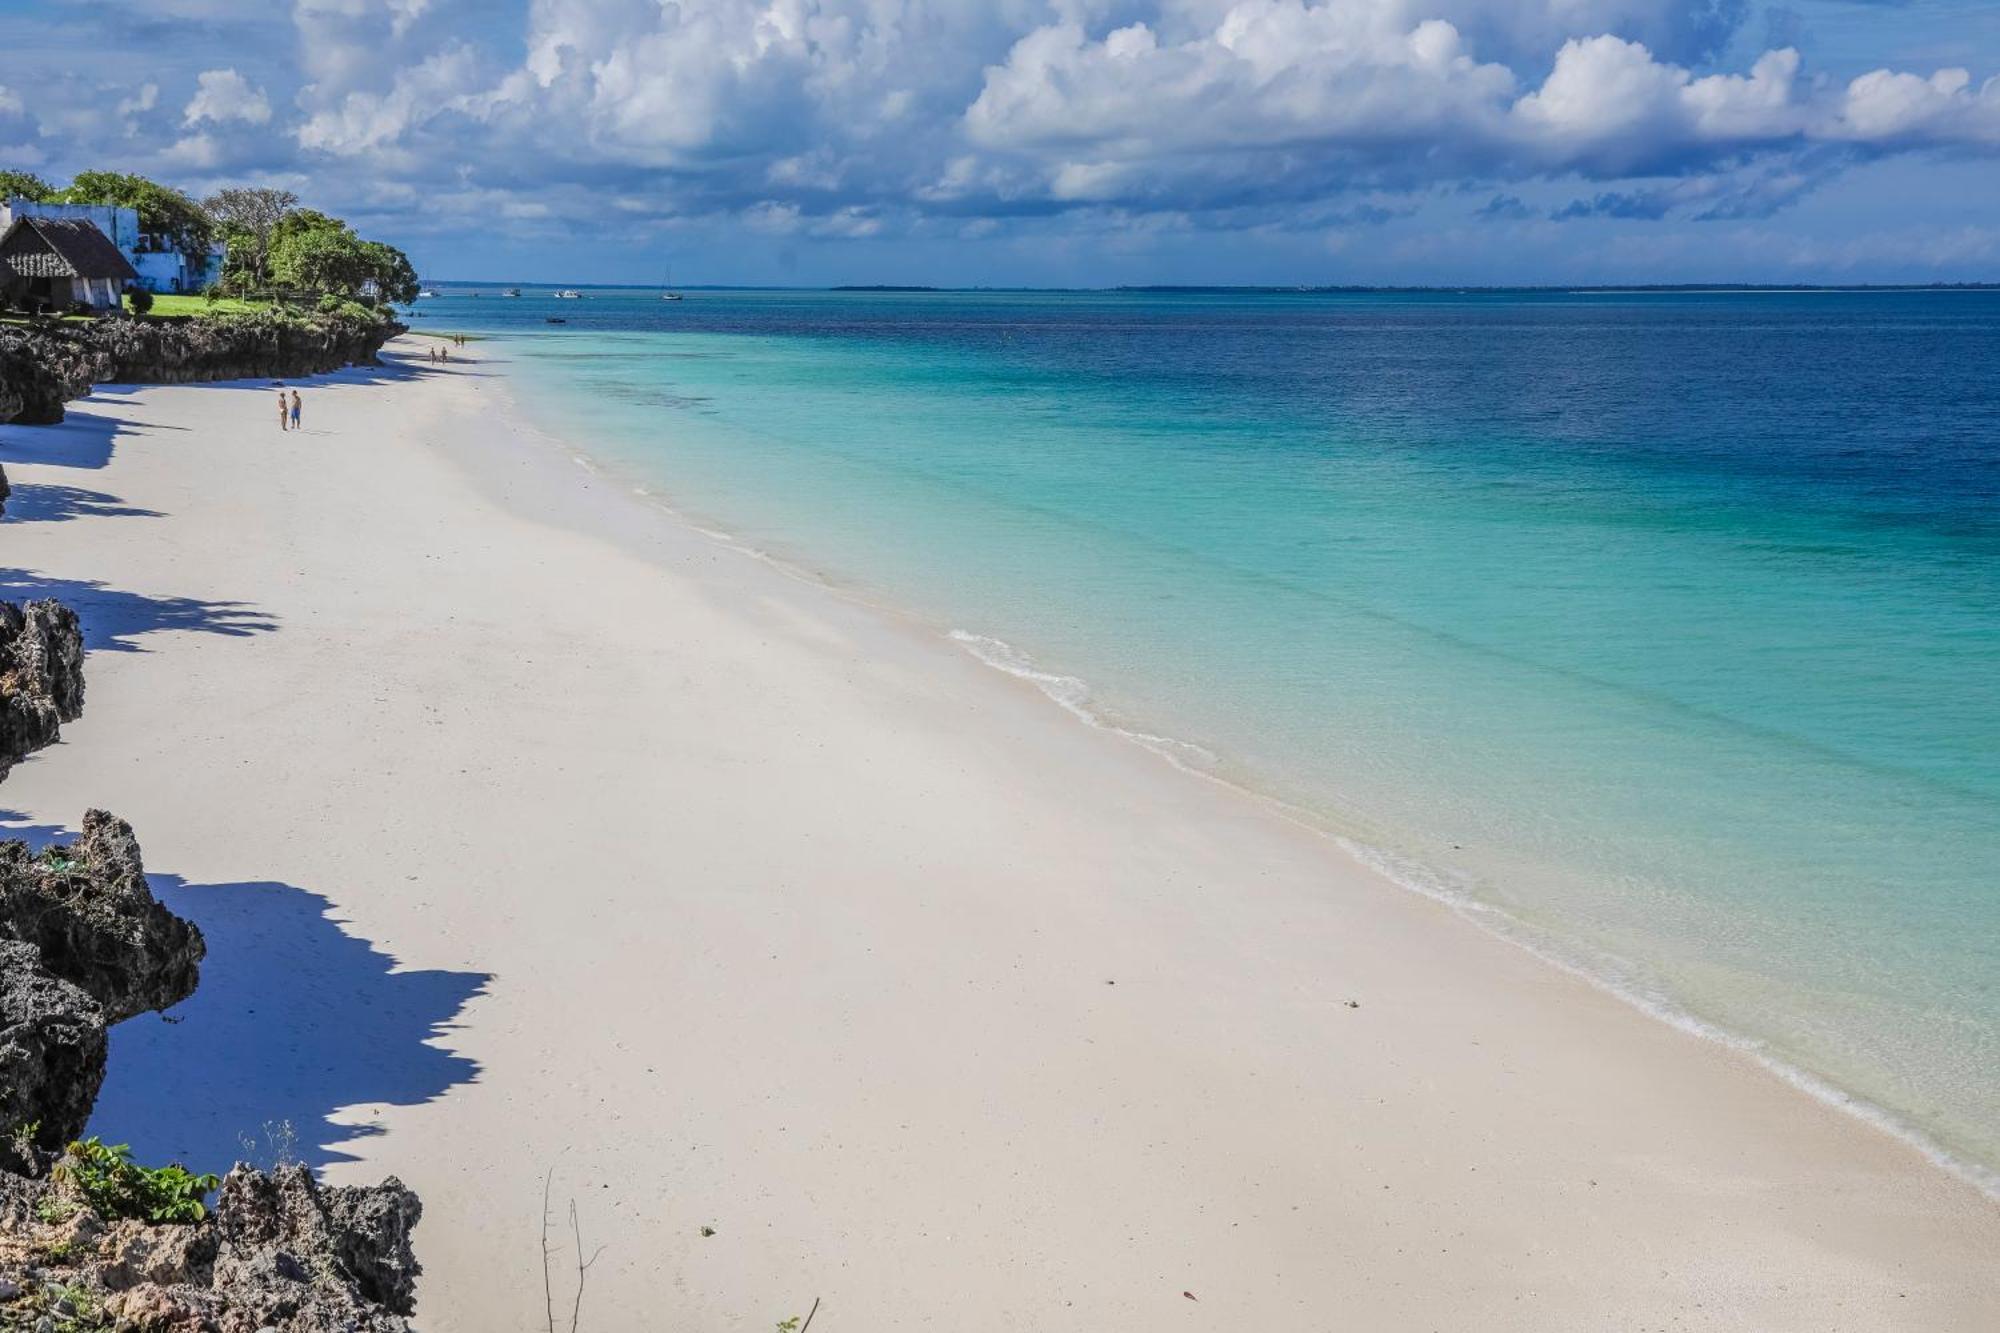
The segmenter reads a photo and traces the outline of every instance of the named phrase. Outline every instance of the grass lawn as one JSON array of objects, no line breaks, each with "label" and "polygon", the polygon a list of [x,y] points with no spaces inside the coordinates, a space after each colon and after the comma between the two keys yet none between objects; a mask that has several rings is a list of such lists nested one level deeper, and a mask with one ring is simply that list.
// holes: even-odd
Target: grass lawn
[{"label": "grass lawn", "polygon": [[151,313],[158,316],[179,316],[236,313],[244,313],[269,308],[269,302],[244,300],[237,298],[221,298],[212,302],[199,295],[175,294],[155,294]]}]

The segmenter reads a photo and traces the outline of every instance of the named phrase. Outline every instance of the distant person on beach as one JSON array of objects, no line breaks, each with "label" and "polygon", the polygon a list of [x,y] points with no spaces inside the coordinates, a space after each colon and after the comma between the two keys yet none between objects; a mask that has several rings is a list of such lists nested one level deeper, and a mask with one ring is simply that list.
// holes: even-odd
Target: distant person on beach
[{"label": "distant person on beach", "polygon": [[299,394],[295,388],[290,394],[290,428],[294,430],[301,429],[301,418],[302,402]]},{"label": "distant person on beach", "polygon": [[287,429],[288,415],[288,408],[284,388],[278,388],[277,393],[279,420],[281,431]]}]

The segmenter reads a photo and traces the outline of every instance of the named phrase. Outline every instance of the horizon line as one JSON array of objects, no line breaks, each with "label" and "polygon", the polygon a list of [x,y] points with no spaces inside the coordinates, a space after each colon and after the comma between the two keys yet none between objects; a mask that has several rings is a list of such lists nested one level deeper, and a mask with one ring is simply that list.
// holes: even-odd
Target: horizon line
[{"label": "horizon line", "polygon": [[[858,283],[801,285],[740,283],[677,284],[672,290],[905,294],[1114,294],[1119,293],[1194,294],[1459,293],[1558,293],[1847,292],[2000,291],[2000,280],[1909,283],[1768,283],[1760,282],[1439,284],[1122,284],[1096,287]],[[506,279],[437,279],[425,279],[424,286],[660,291],[656,282],[596,282]]]}]

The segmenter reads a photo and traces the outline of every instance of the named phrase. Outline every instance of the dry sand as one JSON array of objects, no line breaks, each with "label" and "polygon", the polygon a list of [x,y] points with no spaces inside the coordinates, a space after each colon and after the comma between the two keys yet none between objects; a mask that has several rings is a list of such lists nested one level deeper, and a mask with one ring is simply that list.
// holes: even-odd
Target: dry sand
[{"label": "dry sand", "polygon": [[261,386],[108,389],[55,429],[0,428],[0,458],[20,489],[0,538],[0,596],[53,592],[79,604],[92,638],[87,714],[5,786],[6,826],[45,838],[98,804],[134,822],[164,897],[210,932],[204,989],[168,1022],[147,1016],[118,1030],[97,1130],[208,1168],[284,1146],[347,1183],[395,1173],[423,1194],[421,1329],[486,1333],[543,1326],[539,1223],[544,1172],[595,1248],[581,1320],[585,1330],[762,1330],[822,1299],[813,1330],[1928,1329],[2000,1328],[2000,1206],[1891,1137],[1797,1091],[1743,1055],[1676,1030],[1373,874],[1281,815],[1085,724],[932,632],[772,568],[636,500],[515,421],[498,358],[434,369],[406,342],[390,370],[329,377],[306,389],[306,432],[280,435]]}]

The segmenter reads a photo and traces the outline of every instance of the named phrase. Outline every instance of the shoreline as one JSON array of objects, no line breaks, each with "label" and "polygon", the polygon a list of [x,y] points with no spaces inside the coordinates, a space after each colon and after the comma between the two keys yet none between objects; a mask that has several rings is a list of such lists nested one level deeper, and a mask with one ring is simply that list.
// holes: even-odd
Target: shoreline
[{"label": "shoreline", "polygon": [[[764,549],[736,537],[718,517],[690,512],[638,474],[594,455],[535,419],[507,387],[501,389],[541,444],[610,486],[609,507],[629,502],[780,574],[925,637],[946,640],[990,669],[1020,683],[1085,725],[1137,748],[1189,775],[1256,803],[1334,847],[1363,873],[1395,889],[1440,904],[1479,929],[1619,1001],[1653,1021],[1746,1058],[1809,1097],[1913,1149],[1933,1166],[2000,1203],[2000,1167],[1954,1148],[1892,1109],[1770,1049],[1767,1040],[1704,1017],[1671,993],[1619,973],[1628,966],[1511,913],[1504,906],[1453,889],[1431,868],[1342,832],[1319,812],[1258,785],[1242,765],[1226,771],[1219,756],[1196,742],[1111,721],[1090,708],[1090,681],[1041,667],[1033,655],[1002,639],[897,605],[881,590],[833,577],[799,557]],[[483,335],[487,348],[502,347],[517,334]]]},{"label": "shoreline", "polygon": [[[352,1098],[327,1121],[382,1131],[325,1143],[334,1176],[398,1173],[424,1196],[422,1328],[498,1327],[533,1272],[511,1273],[544,1164],[559,1160],[615,1249],[591,1294],[629,1318],[776,1321],[803,1282],[853,1327],[913,1326],[973,1307],[1042,1327],[1126,1327],[1197,1309],[1236,1327],[1337,1303],[1390,1327],[1426,1319],[1527,1327],[1677,1311],[1706,1326],[1973,1327],[2000,1306],[1975,1257],[2000,1236],[2000,1210],[1878,1128],[1784,1086],[1740,1051],[1672,1029],[1406,889],[1391,896],[1320,831],[1286,830],[1264,797],[1203,783],[1056,714],[1043,694],[847,591],[749,559],[552,451],[538,462],[478,347],[447,372],[314,381],[343,427],[324,454],[279,455],[256,393],[237,428],[228,387],[110,392],[78,408],[132,414],[100,465],[120,504],[165,515],[52,523],[28,559],[107,589],[193,578],[204,611],[93,647],[93,706],[70,744],[17,769],[9,797],[31,821],[75,821],[79,791],[132,817],[154,867],[196,886],[274,879],[321,897],[398,976],[451,976],[460,1006],[428,1021],[420,1047],[478,1068]],[[126,1079],[128,1113],[197,1019],[144,1034],[161,1061]],[[17,465],[12,430],[0,455],[22,488],[76,483],[60,460]],[[227,736],[172,709],[191,693],[245,720]],[[172,791],[148,770],[172,755],[218,790]],[[672,1078],[638,1076],[620,1053],[641,1052]],[[1452,1253],[1420,1260],[1425,1235]]]}]

